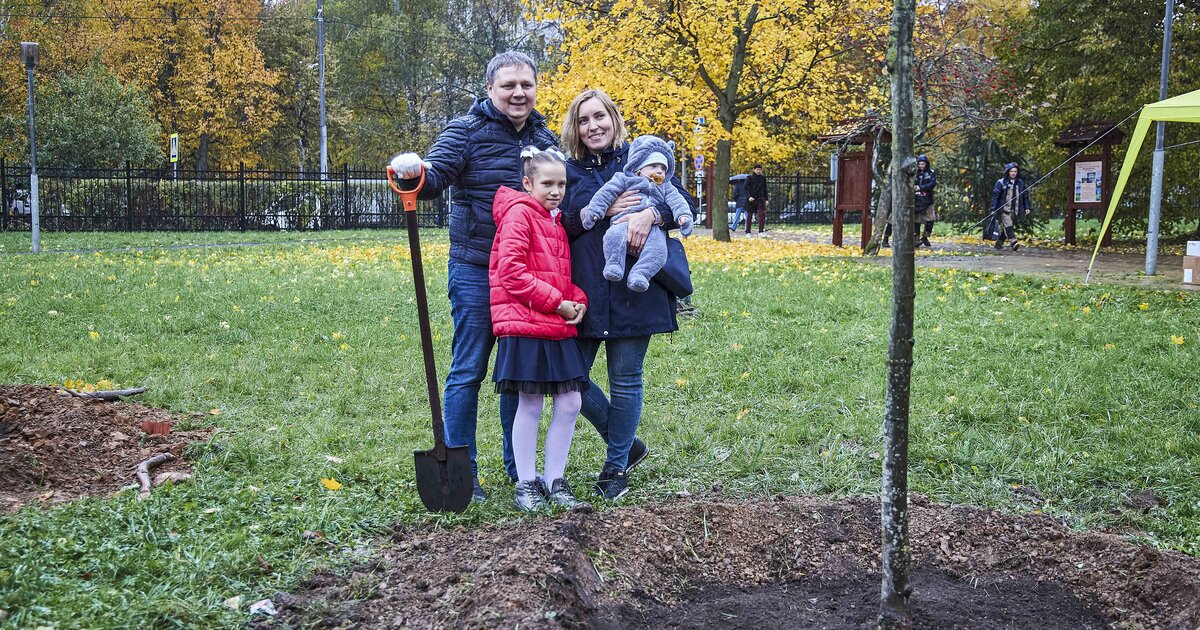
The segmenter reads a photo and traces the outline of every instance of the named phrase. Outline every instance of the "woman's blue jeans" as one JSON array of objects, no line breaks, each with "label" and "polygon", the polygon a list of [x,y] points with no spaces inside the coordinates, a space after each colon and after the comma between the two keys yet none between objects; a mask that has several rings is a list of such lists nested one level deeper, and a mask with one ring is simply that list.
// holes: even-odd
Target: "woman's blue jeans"
[{"label": "woman's blue jeans", "polygon": [[[448,446],[468,446],[473,469],[477,472],[476,434],[479,390],[487,375],[495,338],[492,331],[487,267],[450,260],[449,265],[448,292],[454,329],[452,341],[452,358],[444,389],[444,412],[445,438]],[[515,394],[500,395],[500,416],[504,439],[503,449],[505,465],[511,477],[515,477],[515,464],[512,459],[511,435],[518,399]]]},{"label": "woman's blue jeans", "polygon": [[593,379],[588,390],[582,394],[582,414],[590,421],[607,445],[606,467],[624,471],[642,412],[644,388],[643,381],[643,365],[651,336],[606,339],[578,339],[589,373],[593,365],[601,343],[605,343],[610,389],[608,398]]},{"label": "woman's blue jeans", "polygon": [[[730,231],[736,231],[738,226],[745,211],[744,207],[739,206],[736,209],[733,221],[730,226]],[[750,225],[750,217],[748,213],[746,213],[747,225],[748,229]]]}]

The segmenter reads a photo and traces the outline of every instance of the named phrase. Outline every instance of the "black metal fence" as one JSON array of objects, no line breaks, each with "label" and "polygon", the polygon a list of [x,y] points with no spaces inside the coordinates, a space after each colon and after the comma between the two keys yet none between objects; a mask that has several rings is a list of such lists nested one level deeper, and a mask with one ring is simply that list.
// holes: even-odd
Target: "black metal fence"
[{"label": "black metal fence", "polygon": [[[398,228],[406,225],[399,199],[390,189],[383,170],[344,167],[321,178],[315,173],[244,168],[206,171],[133,168],[127,165],[124,169],[39,168],[39,212],[41,229],[48,231],[141,231],[314,230],[358,228]],[[767,224],[831,223],[833,218],[834,184],[823,176],[768,176]],[[29,230],[29,167],[0,163],[0,230]],[[418,203],[417,220],[421,227],[445,227],[448,203],[444,197]],[[705,179],[691,176],[685,185],[701,201],[698,223],[703,221],[710,205]],[[734,182],[730,183],[728,216],[733,219]]]},{"label": "black metal fence", "polygon": [[[767,225],[833,223],[834,183],[828,177],[796,174],[787,176],[767,176],[768,196],[766,221]],[[701,202],[697,222],[704,222],[709,207],[708,190],[703,178],[692,174],[686,184],[689,190]],[[736,208],[735,190],[745,182],[743,176],[734,176],[729,183],[729,204],[727,209],[728,219],[731,225]]]},{"label": "black metal fence", "polygon": [[[402,227],[406,225],[399,199],[390,189],[384,171],[348,168],[326,174],[324,181],[313,173],[251,169],[193,171],[133,168],[127,165],[123,170],[39,168],[39,215],[43,231],[102,231],[301,230]],[[0,231],[29,229],[29,167],[0,163]],[[443,198],[418,203],[417,218],[422,227],[440,227],[445,224],[447,204]]]}]

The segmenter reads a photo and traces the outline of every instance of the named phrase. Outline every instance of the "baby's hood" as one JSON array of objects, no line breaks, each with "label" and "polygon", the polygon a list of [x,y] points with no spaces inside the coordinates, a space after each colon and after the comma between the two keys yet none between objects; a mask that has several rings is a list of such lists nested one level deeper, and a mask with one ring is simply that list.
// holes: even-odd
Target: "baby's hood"
[{"label": "baby's hood", "polygon": [[630,175],[634,175],[644,166],[647,159],[654,153],[659,153],[665,156],[667,161],[666,182],[674,176],[675,170],[675,163],[674,156],[675,144],[664,140],[654,135],[642,135],[633,140],[628,151],[627,161],[624,171]]}]

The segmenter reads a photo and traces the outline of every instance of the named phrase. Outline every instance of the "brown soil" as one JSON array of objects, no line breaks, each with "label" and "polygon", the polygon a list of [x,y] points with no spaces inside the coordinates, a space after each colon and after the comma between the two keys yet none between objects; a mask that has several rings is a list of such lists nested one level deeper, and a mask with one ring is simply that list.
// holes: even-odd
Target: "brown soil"
[{"label": "brown soil", "polygon": [[137,404],[60,396],[58,389],[33,385],[0,385],[0,512],[14,511],[27,504],[54,504],[94,495],[110,494],[127,485],[136,483],[135,468],[141,462],[156,454],[170,451],[177,459],[154,468],[153,474],[170,471],[188,472],[191,468],[182,457],[184,447],[190,442],[208,438],[208,430],[175,432],[165,435],[149,435],[142,432],[141,421],[157,421],[178,424],[175,417],[166,411]]},{"label": "brown soil", "polygon": [[[752,500],[694,499],[594,513],[588,510],[513,525],[437,531],[401,531],[379,560],[345,573],[318,573],[296,594],[276,594],[281,617],[258,622],[263,626],[374,628],[392,627],[791,628],[861,628],[873,626],[879,598],[879,504],[867,499],[833,500],[805,497]],[[976,508],[935,505],[915,496],[911,509],[913,607],[917,628],[1174,628],[1191,630],[1200,627],[1200,559],[1133,544],[1110,534],[1074,533],[1047,516],[1020,516]]]}]

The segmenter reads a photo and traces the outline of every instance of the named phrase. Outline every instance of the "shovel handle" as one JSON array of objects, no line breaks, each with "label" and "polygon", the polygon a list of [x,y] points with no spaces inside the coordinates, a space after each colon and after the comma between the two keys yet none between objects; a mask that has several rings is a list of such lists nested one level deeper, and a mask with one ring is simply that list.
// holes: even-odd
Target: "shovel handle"
[{"label": "shovel handle", "polygon": [[[405,212],[416,212],[416,207],[417,195],[423,187],[425,180],[425,170],[423,166],[418,180],[414,188],[410,190],[402,190],[396,183],[396,174],[393,168],[389,165],[386,170],[389,183],[392,189],[401,197],[403,208]],[[404,183],[412,180],[400,180]]]},{"label": "shovel handle", "polygon": [[[420,178],[412,189],[401,189],[396,182],[396,175],[394,169],[388,165],[387,174],[390,186],[401,198],[406,215],[406,220],[413,271],[424,362],[432,420],[432,428],[435,444],[433,452],[439,462],[446,462],[446,449],[444,427],[435,361],[428,305],[419,240],[418,221],[415,213],[417,196],[425,181],[425,170],[422,166]],[[401,180],[406,183],[412,180]]]}]

